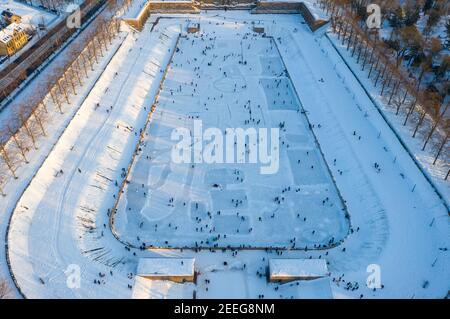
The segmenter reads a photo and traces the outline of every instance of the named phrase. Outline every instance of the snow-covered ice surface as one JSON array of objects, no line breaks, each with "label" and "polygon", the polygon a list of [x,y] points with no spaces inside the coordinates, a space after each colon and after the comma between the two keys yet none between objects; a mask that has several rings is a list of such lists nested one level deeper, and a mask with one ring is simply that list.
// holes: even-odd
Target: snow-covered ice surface
[{"label": "snow-covered ice surface", "polygon": [[[161,19],[151,33],[149,25],[138,35],[127,38],[21,198],[14,212],[8,239],[11,268],[20,289],[26,297],[171,298],[248,298],[275,298],[328,297],[343,298],[366,297],[441,298],[447,295],[450,281],[448,247],[450,226],[446,208],[360,87],[346,88],[346,83],[333,67],[337,52],[326,51],[316,42],[324,39],[311,33],[299,15],[251,15],[247,12],[214,12],[200,14],[203,39],[199,47],[189,48],[189,42],[178,34],[187,24],[189,15],[173,15],[171,19]],[[289,204],[284,214],[294,226],[284,238],[275,231],[253,237],[245,233],[241,244],[258,243],[264,246],[272,236],[275,244],[295,236],[318,243],[312,232],[344,234],[332,228],[346,221],[326,205],[338,206],[337,191],[343,196],[352,225],[342,244],[327,250],[283,250],[159,249],[143,250],[125,246],[114,237],[108,226],[108,209],[114,205],[123,171],[129,164],[166,68],[178,42],[178,47],[149,125],[149,134],[144,140],[147,146],[136,159],[129,186],[133,187],[133,179],[169,174],[141,158],[148,148],[160,151],[168,149],[166,132],[179,125],[188,127],[186,116],[201,116],[205,124],[221,128],[242,123],[249,115],[243,111],[242,100],[250,99],[256,118],[270,122],[267,126],[284,121],[286,131],[281,134],[282,145],[279,181],[261,181],[250,166],[238,167],[245,180],[232,186],[241,190],[224,196],[214,195],[209,183],[228,184],[234,177],[234,168],[226,166],[206,168],[199,165],[189,179],[185,178],[188,166],[170,164],[171,170],[181,172],[161,185],[169,184],[173,196],[183,196],[182,190],[188,190],[188,198],[206,198],[204,208],[186,205],[192,212],[205,213],[208,205],[222,205],[227,209],[228,200],[237,196],[249,207],[262,198],[252,198],[253,189],[268,192],[266,205],[286,187],[291,184],[291,190],[283,193],[302,212],[307,210],[292,185],[328,185],[329,199],[325,204],[318,198],[319,207],[308,213],[307,223],[314,214],[330,214],[329,228],[316,220],[294,236],[296,215],[289,216]],[[220,52],[209,68],[225,67],[232,81],[208,77],[207,65],[213,58],[211,50],[197,57],[204,73],[197,89],[205,94],[197,105],[191,91],[173,92],[177,99],[171,103],[170,88],[176,89],[175,81],[197,80],[186,63],[188,52],[214,46],[235,55],[241,52],[240,40],[247,32],[249,37],[243,42],[259,49],[244,57],[248,62],[246,67],[233,63],[229,67]],[[327,259],[330,277],[309,283],[297,282],[283,284],[267,283],[266,272],[269,258],[323,258]],[[135,277],[139,257],[173,257],[196,258],[197,282],[184,284],[151,281]],[[287,105],[294,101],[295,91],[305,112],[298,114],[295,109],[269,108],[270,100],[279,95],[273,86],[278,75],[267,71],[269,65],[276,70],[284,64],[287,70],[283,84],[292,83],[279,96],[285,95]],[[290,166],[307,159],[304,149],[323,153],[323,160],[318,154],[313,163],[315,173],[291,172]],[[374,290],[366,288],[367,267],[372,264],[380,265],[383,288]],[[159,233],[173,236],[168,241],[192,242],[191,235],[200,235],[191,229],[181,238],[163,221]],[[125,191],[115,223],[136,224],[124,208],[129,202]],[[251,19],[262,21],[273,40],[252,34]],[[72,288],[71,275],[76,267],[81,267],[81,282],[77,290]],[[120,239],[131,239],[132,230],[118,228]],[[154,235],[142,232],[139,236],[149,236],[147,245],[158,242]],[[214,85],[229,96],[221,103],[220,94],[212,89]],[[226,34],[236,36],[234,41],[219,41]],[[138,207],[149,207],[146,202],[133,199]],[[152,211],[134,212],[152,219]],[[261,59],[261,50],[269,50],[267,59]],[[276,220],[271,227],[288,227]],[[164,211],[155,210],[155,214],[164,220]],[[142,176],[135,174],[138,164],[143,170]],[[250,94],[241,88],[246,85],[255,94]],[[228,240],[238,242],[238,235],[234,234]],[[192,219],[182,227],[192,228]],[[256,112],[257,104],[261,104],[262,112]],[[176,216],[192,217],[186,212]],[[320,146],[314,144],[313,132]],[[323,168],[326,160],[330,171]],[[332,178],[336,183],[336,189],[332,188]],[[258,77],[267,77],[260,84]],[[376,161],[381,170],[373,168]],[[233,113],[243,118],[233,119]]]},{"label": "snow-covered ice surface", "polygon": [[136,1],[132,1],[129,7],[127,7],[123,15],[123,18],[137,18],[141,12],[142,10],[146,5],[148,1],[146,0],[134,0]]},{"label": "snow-covered ice surface", "polygon": [[[206,247],[238,247],[242,245],[255,248],[276,247],[324,247],[342,241],[348,233],[349,224],[345,210],[307,121],[273,39],[249,34],[234,28],[234,20],[224,24],[207,26],[201,35],[190,35],[180,39],[176,53],[156,104],[156,110],[141,147],[142,151],[136,160],[116,217],[116,229],[122,238],[136,246],[140,246],[142,242],[155,246],[174,247],[192,247],[196,245]],[[277,128],[283,125],[280,147],[280,170],[274,174],[261,175],[260,164],[196,163],[176,164],[172,163],[172,149],[179,141],[170,139],[174,128],[185,128],[193,131],[194,121],[202,121],[203,130],[213,127],[224,132],[226,128]],[[222,144],[220,153],[231,151]],[[214,39],[212,44],[204,41],[203,37]]]}]

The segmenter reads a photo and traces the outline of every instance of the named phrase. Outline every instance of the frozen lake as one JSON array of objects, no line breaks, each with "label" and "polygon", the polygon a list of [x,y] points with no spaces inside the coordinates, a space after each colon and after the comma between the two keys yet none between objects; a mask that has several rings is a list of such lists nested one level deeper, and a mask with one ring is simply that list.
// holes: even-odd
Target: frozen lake
[{"label": "frozen lake", "polygon": [[[165,80],[140,153],[135,162],[115,219],[116,229],[122,238],[138,246],[142,244],[163,247],[245,247],[261,248],[270,247],[310,249],[333,245],[344,239],[348,232],[349,224],[343,204],[302,109],[301,104],[273,39],[252,33],[237,34],[231,23],[220,26],[204,24],[201,34],[183,35]],[[177,142],[171,139],[172,130],[182,127],[193,131],[194,120],[202,120],[203,129],[216,127],[223,131],[227,128],[280,128],[279,170],[276,174],[260,175],[260,163],[233,164],[174,163],[171,158],[171,150]]]}]

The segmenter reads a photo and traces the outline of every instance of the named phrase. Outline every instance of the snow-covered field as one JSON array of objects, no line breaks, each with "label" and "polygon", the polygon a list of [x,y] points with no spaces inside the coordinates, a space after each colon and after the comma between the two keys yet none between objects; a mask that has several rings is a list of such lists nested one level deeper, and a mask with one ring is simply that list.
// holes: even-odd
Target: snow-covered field
[{"label": "snow-covered field", "polygon": [[40,9],[36,7],[12,0],[0,0],[0,13],[4,10],[9,10],[14,14],[19,15],[22,19],[22,23],[31,28],[37,28],[39,24],[43,24],[47,27],[56,19],[56,15],[51,13],[48,11]]},{"label": "snow-covered field", "polygon": [[[148,24],[141,33],[129,34],[15,206],[7,239],[10,268],[20,290],[26,297],[107,298],[176,298],[318,298],[442,298],[448,294],[450,278],[448,248],[450,227],[447,209],[360,86],[349,86],[351,74],[324,35],[311,33],[299,15],[253,15],[242,11],[228,12],[214,11],[195,15],[171,15],[171,19],[160,19],[152,31]],[[194,120],[202,120],[204,128],[251,127],[281,127],[279,172],[273,175],[261,175],[256,164],[177,164],[170,161],[170,151],[174,143],[169,137],[174,127],[192,128]],[[330,277],[304,282],[281,284],[267,282],[266,273],[270,258],[323,258],[327,260]],[[198,281],[184,284],[135,277],[140,257],[194,257]],[[382,288],[372,289],[365,284],[373,269],[378,269]],[[124,176],[128,176],[114,220],[113,233],[109,224],[111,211],[117,201]],[[200,34],[186,34],[190,18],[200,21]],[[252,33],[252,20],[264,26],[268,37]],[[338,245],[318,250],[317,245],[327,244],[333,236]],[[220,247],[245,245],[240,249],[213,249],[215,243]],[[160,249],[142,249],[151,245],[164,247]],[[268,249],[255,251],[248,246]]]}]

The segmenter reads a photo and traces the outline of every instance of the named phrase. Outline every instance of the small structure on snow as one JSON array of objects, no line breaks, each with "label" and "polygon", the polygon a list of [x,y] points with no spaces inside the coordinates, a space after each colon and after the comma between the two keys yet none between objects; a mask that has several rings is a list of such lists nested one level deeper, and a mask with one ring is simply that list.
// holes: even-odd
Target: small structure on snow
[{"label": "small structure on snow", "polygon": [[269,259],[269,267],[270,275],[269,280],[273,282],[283,281],[306,280],[310,280],[325,277],[329,275],[327,264],[325,259],[296,259],[291,258],[287,259]]}]

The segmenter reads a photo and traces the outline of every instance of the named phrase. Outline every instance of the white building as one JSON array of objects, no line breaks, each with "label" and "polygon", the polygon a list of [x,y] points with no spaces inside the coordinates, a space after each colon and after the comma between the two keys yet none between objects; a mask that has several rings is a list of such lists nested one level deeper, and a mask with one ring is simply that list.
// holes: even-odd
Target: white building
[{"label": "white building", "polygon": [[305,280],[310,280],[325,277],[329,275],[327,264],[325,259],[298,259],[291,258],[287,259],[270,259],[269,261],[270,281],[282,281]]}]

